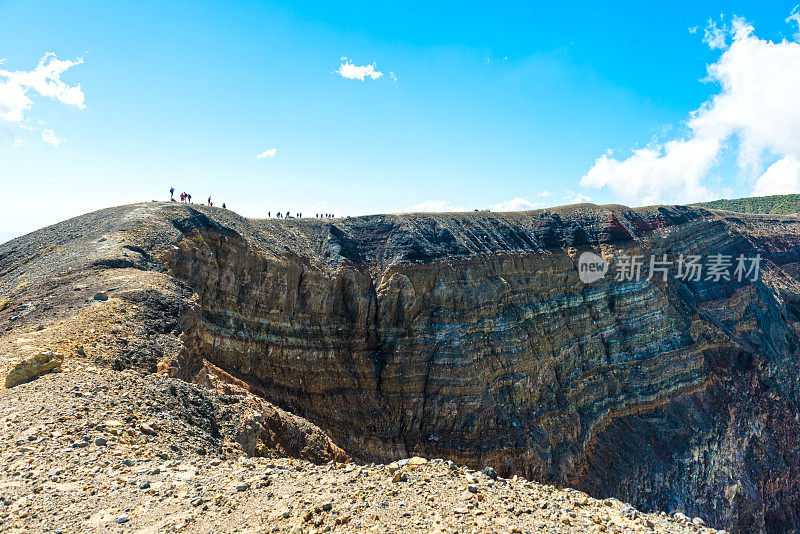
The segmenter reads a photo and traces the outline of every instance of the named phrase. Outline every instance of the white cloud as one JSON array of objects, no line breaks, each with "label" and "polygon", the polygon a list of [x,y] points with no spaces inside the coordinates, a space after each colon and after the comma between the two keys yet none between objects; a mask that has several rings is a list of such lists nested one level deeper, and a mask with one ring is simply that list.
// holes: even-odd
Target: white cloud
[{"label": "white cloud", "polygon": [[548,197],[553,195],[553,193],[552,191],[544,190],[538,193],[538,195],[542,197]]},{"label": "white cloud", "polygon": [[[346,57],[342,57],[340,66],[336,72],[343,77],[349,79],[357,79],[363,81],[367,78],[370,78],[374,80],[383,76],[383,73],[377,70],[375,63],[370,64],[368,65],[358,66],[354,64]],[[396,81],[396,75],[391,73],[392,80]]]},{"label": "white cloud", "polygon": [[729,148],[736,151],[737,164],[744,179],[753,183],[753,192],[766,190],[769,184],[788,183],[783,179],[776,178],[778,172],[786,172],[791,159],[778,166],[771,176],[758,178],[763,170],[763,160],[791,156],[796,160],[800,159],[800,108],[797,104],[797,96],[800,92],[800,44],[792,41],[774,42],[760,39],[754,35],[754,28],[741,18],[734,18],[729,30],[723,29],[725,36],[719,38],[714,22],[707,29],[706,42],[713,48],[719,46],[727,35],[731,38],[718,60],[708,67],[708,80],[721,84],[719,93],[690,114],[686,123],[688,133],[683,137],[636,150],[627,159],[619,160],[613,157],[610,151],[598,158],[580,182],[582,186],[600,188],[607,187],[622,201],[632,204],[649,204],[665,202],[691,202],[708,199],[718,194],[708,182],[723,150]]},{"label": "white cloud", "polygon": [[795,6],[790,15],[786,20],[787,23],[794,22],[798,27],[798,32],[794,34],[794,38],[796,41],[800,41],[800,4]]},{"label": "white cloud", "polygon": [[709,19],[707,25],[704,30],[704,36],[703,41],[712,49],[722,49],[727,48],[727,37],[729,30],[723,23],[722,27],[717,26],[717,23],[711,19]]},{"label": "white cloud", "polygon": [[590,202],[592,198],[582,193],[576,192],[571,190],[567,190],[564,199],[569,204],[576,204]]},{"label": "white cloud", "polygon": [[42,129],[41,136],[44,142],[56,148],[61,144],[64,140],[57,137],[52,129]]},{"label": "white cloud", "polygon": [[277,148],[271,148],[257,155],[256,158],[261,159],[269,158],[273,158],[276,154],[277,152]]},{"label": "white cloud", "polygon": [[[33,105],[29,94],[33,92],[79,109],[85,109],[84,94],[79,85],[72,86],[65,83],[60,78],[63,73],[72,67],[84,62],[80,58],[74,61],[66,60],[59,60],[54,53],[47,53],[33,70],[27,71],[10,71],[0,68],[0,128],[13,138],[12,143],[16,145],[20,143],[18,136],[19,130],[32,129],[26,125],[27,119],[26,115]],[[43,131],[41,136],[48,142]]]},{"label": "white cloud", "polygon": [[712,139],[694,139],[689,141],[670,141],[661,146],[635,150],[632,156],[622,161],[613,158],[610,151],[598,158],[594,165],[580,181],[581,186],[598,188],[609,187],[619,199],[628,204],[656,204],[668,199],[672,202],[689,202],[705,199],[711,194],[702,182],[716,160],[716,155],[719,150],[719,143]]},{"label": "white cloud", "polygon": [[425,200],[414,205],[402,211],[409,212],[452,212],[465,211],[462,207],[450,205],[447,200]]},{"label": "white cloud", "polygon": [[800,160],[794,155],[788,155],[769,166],[765,173],[757,180],[753,189],[753,194],[760,196],[794,193],[800,192]]},{"label": "white cloud", "polygon": [[545,204],[540,202],[532,202],[526,199],[519,197],[496,204],[490,205],[489,210],[498,212],[517,211],[522,211],[538,209],[546,206]]}]

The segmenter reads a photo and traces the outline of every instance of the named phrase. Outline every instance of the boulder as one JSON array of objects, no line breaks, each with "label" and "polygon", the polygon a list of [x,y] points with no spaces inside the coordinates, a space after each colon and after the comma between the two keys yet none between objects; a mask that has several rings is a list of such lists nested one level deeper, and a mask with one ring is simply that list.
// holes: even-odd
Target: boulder
[{"label": "boulder", "polygon": [[5,387],[10,388],[30,381],[42,375],[50,372],[59,371],[63,362],[63,356],[48,351],[38,353],[19,362],[8,374],[5,381]]}]

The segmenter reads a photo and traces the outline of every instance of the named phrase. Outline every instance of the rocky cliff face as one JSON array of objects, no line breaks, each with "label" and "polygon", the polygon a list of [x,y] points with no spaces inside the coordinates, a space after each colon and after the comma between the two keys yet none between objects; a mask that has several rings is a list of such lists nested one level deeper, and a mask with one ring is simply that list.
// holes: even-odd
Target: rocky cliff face
[{"label": "rocky cliff face", "polygon": [[[101,217],[92,226],[105,238],[102,258],[82,255],[93,269],[112,268],[157,273],[176,287],[161,293],[184,294],[179,312],[180,346],[162,353],[161,372],[212,387],[233,383],[319,426],[353,459],[379,462],[412,455],[437,457],[584,490],[598,497],[614,496],[648,510],[679,510],[705,519],[709,524],[740,532],[791,532],[800,521],[800,393],[798,351],[800,328],[800,218],[744,215],[682,207],[630,209],[620,206],[584,206],[515,214],[388,215],[331,221],[297,220],[251,221],[219,209],[156,204],[126,207],[113,225]],[[763,256],[759,281],[663,280],[616,281],[613,270],[623,254]],[[612,272],[593,284],[581,283],[575,263],[580,252],[591,250],[610,261]],[[17,266],[43,260],[22,260],[23,240],[0,246],[0,263]]]}]

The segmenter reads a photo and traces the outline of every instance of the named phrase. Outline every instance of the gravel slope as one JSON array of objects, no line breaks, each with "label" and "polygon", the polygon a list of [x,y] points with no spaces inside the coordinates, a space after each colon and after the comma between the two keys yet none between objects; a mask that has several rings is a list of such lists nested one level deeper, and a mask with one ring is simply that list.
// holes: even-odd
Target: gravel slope
[{"label": "gravel slope", "polygon": [[[237,445],[224,440],[226,415],[212,394],[172,379],[99,368],[89,362],[73,361],[60,373],[46,375],[30,383],[0,391],[0,427],[5,438],[0,445],[0,532],[442,532],[713,532],[678,516],[671,519],[663,514],[643,514],[614,499],[597,500],[575,490],[561,490],[518,479],[495,478],[439,460],[414,459],[389,465],[315,464],[293,459],[246,458]],[[235,406],[238,399],[227,399],[228,406]],[[223,421],[220,429],[211,421]]]}]

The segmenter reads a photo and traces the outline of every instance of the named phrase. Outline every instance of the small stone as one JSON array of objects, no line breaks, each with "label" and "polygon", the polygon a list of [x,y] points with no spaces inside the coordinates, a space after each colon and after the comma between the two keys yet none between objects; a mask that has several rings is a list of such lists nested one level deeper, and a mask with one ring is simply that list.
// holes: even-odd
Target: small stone
[{"label": "small stone", "polygon": [[402,471],[397,471],[392,478],[392,483],[404,482],[408,480],[408,476],[407,476],[406,472]]},{"label": "small stone", "polygon": [[485,467],[481,472],[489,478],[493,480],[497,480],[498,476],[495,470],[491,467]]},{"label": "small stone", "polygon": [[387,468],[390,474],[393,474],[401,468],[401,467],[398,462],[393,462],[389,464],[388,463]]},{"label": "small stone", "polygon": [[102,437],[97,437],[96,439],[95,437],[94,444],[97,446],[106,446],[108,442],[107,442],[106,438]]},{"label": "small stone", "polygon": [[218,466],[223,462],[219,459],[217,458],[213,458],[209,463],[209,465],[214,467]]},{"label": "small stone", "polygon": [[204,502],[202,498],[198,497],[196,498],[194,498],[191,502],[192,506],[196,507],[201,505]]},{"label": "small stone", "polygon": [[93,299],[96,301],[106,301],[108,300],[108,296],[106,292],[99,292],[94,295]]},{"label": "small stone", "polygon": [[331,501],[325,501],[321,506],[322,510],[325,511],[329,511],[332,509],[332,505],[333,506]]},{"label": "small stone", "polygon": [[244,483],[236,486],[236,490],[239,492],[243,492],[248,490],[250,486],[249,485],[248,483]]},{"label": "small stone", "polygon": [[139,425],[139,429],[143,434],[148,435],[155,435],[156,433],[155,431],[151,426],[146,423],[142,423]]},{"label": "small stone", "polygon": [[629,505],[625,505],[620,511],[620,514],[624,517],[631,519],[638,517],[639,513],[635,508]]},{"label": "small stone", "polygon": [[72,448],[84,448],[89,446],[88,442],[84,441],[81,441],[73,443],[71,445]]},{"label": "small stone", "polygon": [[467,488],[469,492],[474,494],[477,493],[478,493],[479,489],[477,485],[471,484]]},{"label": "small stone", "polygon": [[122,463],[124,466],[131,467],[134,465],[134,461],[130,459],[126,459],[122,461]]},{"label": "small stone", "polygon": [[138,484],[138,488],[144,490],[150,488],[150,485],[149,481],[145,479],[145,480],[140,481]]},{"label": "small stone", "polygon": [[705,526],[705,524],[702,518],[696,517],[692,519],[692,523],[697,526]]},{"label": "small stone", "polygon": [[117,523],[122,524],[126,523],[130,520],[129,519],[128,515],[124,514],[117,516],[116,521]]}]

